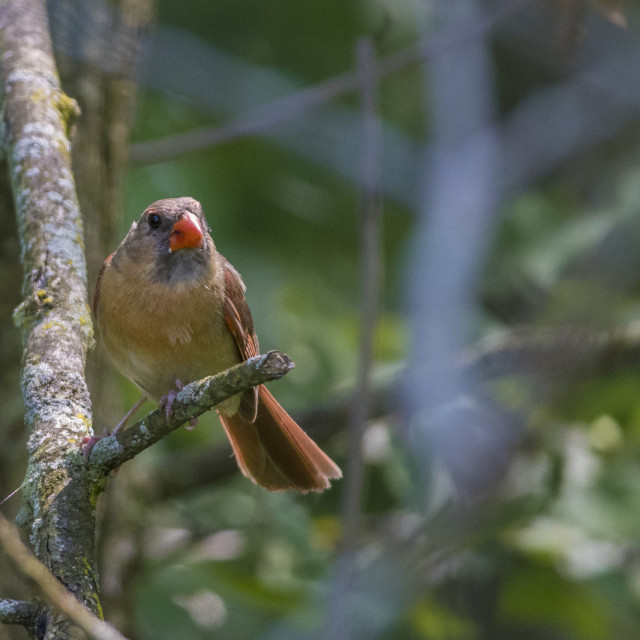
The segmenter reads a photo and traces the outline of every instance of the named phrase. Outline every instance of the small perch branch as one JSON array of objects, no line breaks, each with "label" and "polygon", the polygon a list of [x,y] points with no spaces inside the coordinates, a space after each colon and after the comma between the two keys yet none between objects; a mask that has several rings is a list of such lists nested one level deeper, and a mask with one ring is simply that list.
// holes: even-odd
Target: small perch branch
[{"label": "small perch branch", "polygon": [[[33,581],[47,601],[54,606],[68,618],[97,640],[126,640],[122,634],[93,614],[74,597],[27,548],[21,540],[17,529],[0,513],[0,543],[19,571],[25,576]],[[5,600],[0,600],[0,622],[33,626],[40,608],[34,603]]]},{"label": "small perch branch", "polygon": [[171,417],[168,421],[163,411],[159,409],[152,412],[129,428],[113,436],[109,436],[101,440],[93,447],[90,457],[90,465],[102,475],[118,467],[170,433],[192,418],[196,417],[234,395],[257,385],[280,378],[293,368],[294,364],[287,355],[277,351],[270,351],[263,355],[254,356],[246,361],[220,373],[186,385],[177,396],[174,403]]},{"label": "small perch branch", "polygon": [[0,624],[13,624],[20,625],[27,628],[33,627],[36,619],[40,611],[40,607],[34,602],[11,600],[13,599],[0,599]]}]

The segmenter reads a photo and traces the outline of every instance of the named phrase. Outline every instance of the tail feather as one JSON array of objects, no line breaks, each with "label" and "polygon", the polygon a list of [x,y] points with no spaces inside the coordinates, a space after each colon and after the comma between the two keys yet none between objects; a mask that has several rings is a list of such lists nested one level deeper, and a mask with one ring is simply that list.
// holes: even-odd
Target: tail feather
[{"label": "tail feather", "polygon": [[258,387],[259,397],[257,415],[254,422],[248,421],[238,413],[232,416],[219,415],[232,446],[239,466],[243,474],[255,482],[272,491],[282,491],[292,489],[304,492],[314,491],[321,492],[330,486],[329,480],[342,477],[341,470],[296,423],[279,404],[268,390],[262,384]]}]

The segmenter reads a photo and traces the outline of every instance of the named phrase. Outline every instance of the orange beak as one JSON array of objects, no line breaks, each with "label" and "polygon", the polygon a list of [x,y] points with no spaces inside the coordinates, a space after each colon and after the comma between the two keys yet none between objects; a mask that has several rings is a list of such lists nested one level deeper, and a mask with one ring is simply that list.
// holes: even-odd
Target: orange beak
[{"label": "orange beak", "polygon": [[187,210],[174,225],[170,238],[170,250],[173,252],[181,249],[201,247],[203,242],[203,232],[197,217]]}]

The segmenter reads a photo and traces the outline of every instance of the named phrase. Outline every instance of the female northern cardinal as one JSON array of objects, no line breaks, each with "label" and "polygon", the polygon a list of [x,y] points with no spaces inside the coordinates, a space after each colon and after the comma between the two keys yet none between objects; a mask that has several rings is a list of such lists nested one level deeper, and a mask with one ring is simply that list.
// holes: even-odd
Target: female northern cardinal
[{"label": "female northern cardinal", "polygon": [[[94,294],[93,309],[106,351],[120,372],[132,381],[145,395],[171,407],[176,387],[224,370],[258,353],[258,343],[251,314],[244,295],[245,286],[239,274],[216,249],[199,202],[188,197],[156,201],[145,210],[138,223],[134,223],[117,250],[105,261],[98,278]],[[230,398],[216,407],[242,472],[250,479],[272,491],[292,489],[303,491],[322,491],[330,486],[329,479],[341,478],[341,470],[290,417],[263,385]]]}]

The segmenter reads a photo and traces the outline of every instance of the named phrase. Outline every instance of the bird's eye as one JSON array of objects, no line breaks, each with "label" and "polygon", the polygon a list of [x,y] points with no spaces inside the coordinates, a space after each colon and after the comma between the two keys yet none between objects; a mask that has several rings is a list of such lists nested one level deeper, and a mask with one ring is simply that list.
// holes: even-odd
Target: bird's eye
[{"label": "bird's eye", "polygon": [[148,222],[149,226],[153,229],[157,229],[160,226],[161,220],[160,216],[157,214],[150,214],[148,217]]}]

